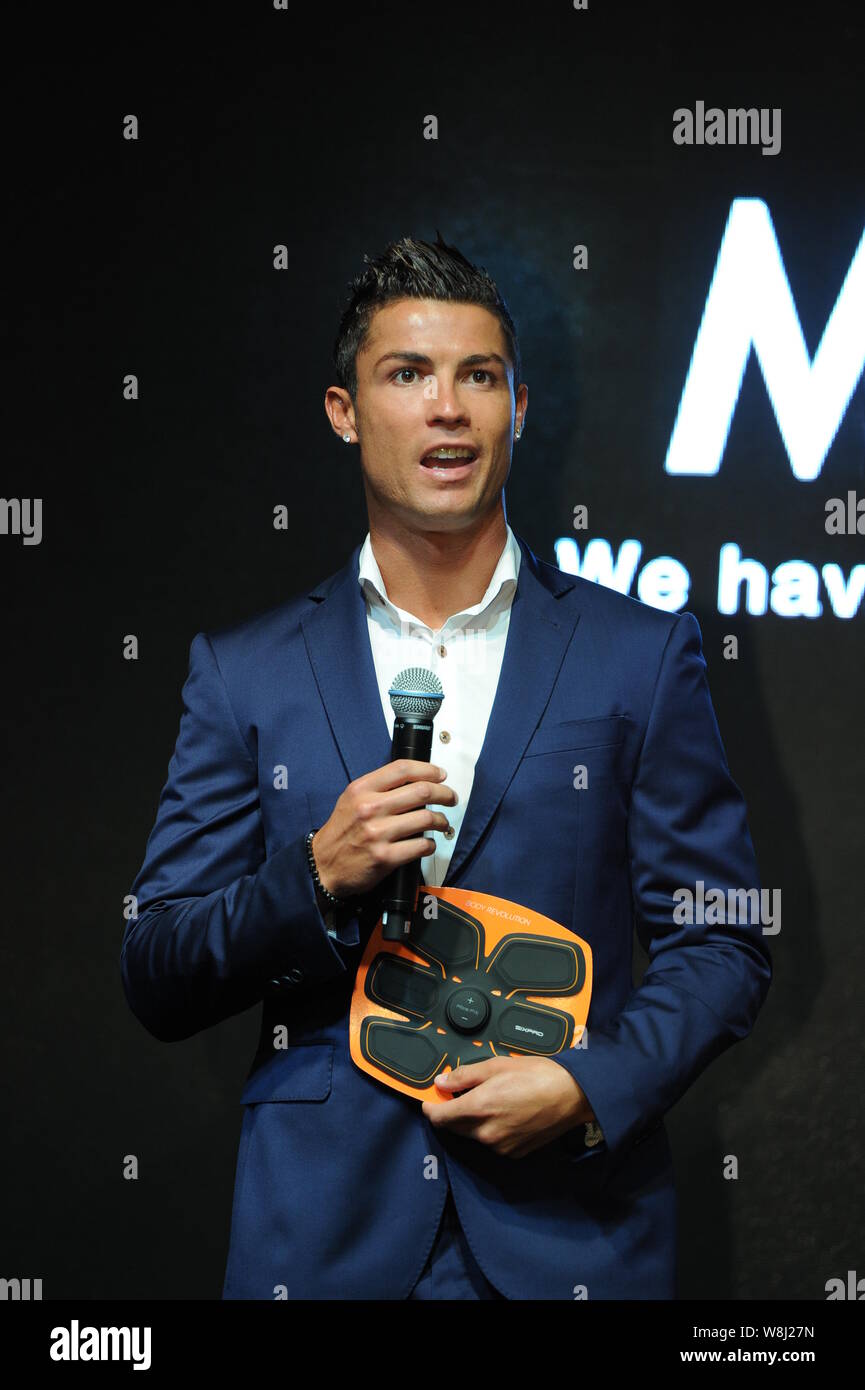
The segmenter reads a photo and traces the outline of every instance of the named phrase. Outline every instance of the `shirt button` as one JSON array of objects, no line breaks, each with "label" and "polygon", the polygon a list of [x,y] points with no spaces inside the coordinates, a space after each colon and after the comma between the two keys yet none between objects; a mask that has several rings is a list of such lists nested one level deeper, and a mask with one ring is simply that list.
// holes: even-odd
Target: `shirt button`
[{"label": "shirt button", "polygon": [[445,730],[442,730],[439,735],[440,741],[447,744],[450,740],[451,736],[449,732]]},{"label": "shirt button", "polygon": [[452,826],[448,826],[443,833],[445,837],[449,840],[453,838],[455,834],[455,830]]},{"label": "shirt button", "polygon": [[438,654],[444,658],[447,654],[447,650],[445,644],[440,644],[438,647]]}]

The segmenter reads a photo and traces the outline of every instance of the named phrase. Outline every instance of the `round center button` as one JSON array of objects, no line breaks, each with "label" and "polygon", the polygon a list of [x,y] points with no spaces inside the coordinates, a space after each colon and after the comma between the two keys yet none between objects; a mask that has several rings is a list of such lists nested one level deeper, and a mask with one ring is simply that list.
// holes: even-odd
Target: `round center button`
[{"label": "round center button", "polygon": [[453,1027],[459,1032],[476,1035],[486,1024],[489,1019],[491,1011],[489,1002],[485,995],[474,987],[464,987],[457,990],[449,997],[446,1007],[446,1016]]}]

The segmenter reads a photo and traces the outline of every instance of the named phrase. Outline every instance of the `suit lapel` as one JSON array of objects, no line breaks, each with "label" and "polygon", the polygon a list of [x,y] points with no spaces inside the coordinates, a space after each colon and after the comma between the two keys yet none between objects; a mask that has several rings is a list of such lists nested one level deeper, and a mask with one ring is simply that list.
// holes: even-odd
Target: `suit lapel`
[{"label": "suit lapel", "polygon": [[[499,680],[482,749],[476,764],[473,786],[444,881],[447,886],[461,873],[499,806],[548,701],[580,615],[575,606],[558,604],[559,597],[573,588],[573,579],[550,566],[542,568],[526,542],[516,535],[522,555]],[[390,760],[391,741],[381,704],[368,632],[365,601],[357,578],[360,544],[342,569],[308,594],[318,606],[303,616],[301,623],[310,663],[350,781]]]},{"label": "suit lapel", "polygon": [[356,545],[344,568],[309,593],[318,606],[301,618],[301,625],[315,679],[350,782],[390,760],[391,740],[381,703],[368,631],[365,600],[358,579],[360,545]]},{"label": "suit lapel", "polygon": [[573,579],[557,571],[543,571],[526,542],[516,535],[522,555],[499,680],[466,811],[443,882],[445,887],[461,874],[494,815],[518,767],[526,747],[547,704],[579,617],[575,607],[558,604],[557,597],[573,588]]}]

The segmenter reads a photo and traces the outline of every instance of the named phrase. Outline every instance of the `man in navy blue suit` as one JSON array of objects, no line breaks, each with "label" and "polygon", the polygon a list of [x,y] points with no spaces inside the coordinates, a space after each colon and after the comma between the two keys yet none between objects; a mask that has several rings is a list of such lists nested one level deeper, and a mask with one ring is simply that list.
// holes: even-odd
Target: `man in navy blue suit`
[{"label": "man in navy blue suit", "polygon": [[[370,528],[343,568],[317,587],[248,622],[192,640],[180,730],[143,865],[133,886],[138,912],[125,928],[121,960],[124,988],[134,1013],[157,1039],[180,1040],[254,1005],[262,1005],[260,1040],[246,1082],[224,1299],[676,1298],[676,1212],[672,1160],[662,1117],[715,1056],[749,1033],[771,981],[771,960],[760,924],[758,874],[742,796],[730,774],[713,711],[696,619],[653,608],[541,562],[507,524],[503,492],[528,410],[514,323],[492,279],[440,239],[394,243],[355,280],[334,347],[338,382],[324,398],[331,426],[346,446],[358,446]],[[397,864],[423,860],[424,882],[495,894],[554,919],[591,944],[593,976],[589,1022],[580,1044],[551,1057],[500,1055],[437,1077],[444,1103],[423,1105],[357,1069],[349,1053],[349,1008],[356,969],[379,915],[383,882]],[[433,762],[390,762],[389,683],[410,665],[434,669],[444,688]],[[650,958],[638,987],[631,978],[633,930]]]}]

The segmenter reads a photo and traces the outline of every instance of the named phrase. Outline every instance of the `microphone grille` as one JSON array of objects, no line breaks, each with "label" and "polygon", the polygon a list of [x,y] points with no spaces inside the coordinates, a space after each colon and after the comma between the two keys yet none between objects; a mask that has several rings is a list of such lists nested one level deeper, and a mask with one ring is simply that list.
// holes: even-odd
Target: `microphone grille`
[{"label": "microphone grille", "polygon": [[390,703],[396,715],[416,714],[434,717],[438,710],[444,697],[442,684],[434,672],[422,667],[413,667],[402,670],[394,679],[389,689]]}]

